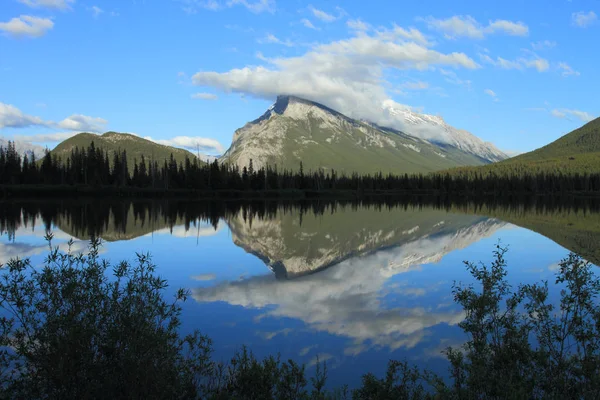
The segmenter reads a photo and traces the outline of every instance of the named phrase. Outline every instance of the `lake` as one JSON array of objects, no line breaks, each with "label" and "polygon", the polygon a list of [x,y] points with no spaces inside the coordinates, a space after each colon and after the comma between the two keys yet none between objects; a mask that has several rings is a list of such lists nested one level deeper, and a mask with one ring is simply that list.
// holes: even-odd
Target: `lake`
[{"label": "lake", "polygon": [[166,293],[171,297],[179,287],[190,289],[192,296],[183,306],[183,334],[198,328],[213,339],[215,360],[229,361],[235,350],[246,344],[258,357],[280,353],[282,358],[305,363],[310,374],[317,360],[327,361],[330,385],[357,385],[363,373],[383,374],[389,359],[407,360],[416,365],[443,374],[448,366],[441,351],[450,346],[458,346],[466,339],[457,325],[464,315],[452,299],[453,282],[473,283],[462,261],[490,263],[496,244],[507,246],[508,278],[512,285],[552,280],[560,262],[572,250],[594,263],[600,264],[600,216],[598,203],[591,200],[530,199],[505,203],[409,200],[289,202],[261,201],[198,202],[177,200],[132,200],[114,199],[42,201],[31,199],[1,203],[0,210],[0,264],[13,257],[30,258],[35,266],[41,264],[49,247],[44,238],[48,230],[53,233],[52,244],[66,251],[72,238],[71,251],[85,252],[91,237],[103,238],[101,256],[115,263],[124,259],[135,263],[136,253],[150,253],[160,275],[171,283]]}]

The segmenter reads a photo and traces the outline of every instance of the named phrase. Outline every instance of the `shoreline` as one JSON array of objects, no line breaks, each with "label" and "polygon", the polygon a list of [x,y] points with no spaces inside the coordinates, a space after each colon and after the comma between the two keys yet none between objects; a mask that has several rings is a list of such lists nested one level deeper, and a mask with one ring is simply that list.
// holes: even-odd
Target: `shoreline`
[{"label": "shoreline", "polygon": [[513,191],[493,192],[469,191],[451,192],[435,190],[404,190],[400,189],[384,190],[305,190],[297,189],[275,190],[233,190],[229,189],[215,190],[173,189],[103,186],[75,185],[0,185],[0,200],[7,200],[40,195],[48,197],[62,197],[67,196],[84,197],[94,197],[161,198],[180,198],[204,200],[253,199],[345,199],[386,196],[395,197],[429,196],[440,197],[478,198],[490,196],[518,196],[533,197],[546,195],[600,198],[600,192],[588,191],[541,191],[537,192],[525,191]]}]

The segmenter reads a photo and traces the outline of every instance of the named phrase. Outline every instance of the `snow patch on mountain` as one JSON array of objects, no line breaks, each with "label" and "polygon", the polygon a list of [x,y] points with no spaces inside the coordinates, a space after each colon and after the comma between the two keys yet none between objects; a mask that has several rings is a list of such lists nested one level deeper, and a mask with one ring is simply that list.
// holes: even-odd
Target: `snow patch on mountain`
[{"label": "snow patch on mountain", "polygon": [[403,107],[392,101],[386,101],[383,105],[383,111],[391,120],[395,120],[403,125],[403,129],[409,134],[425,139],[432,143],[440,145],[450,145],[472,154],[493,162],[500,161],[509,157],[509,156],[500,150],[491,143],[485,142],[476,136],[465,130],[455,128],[446,123],[442,117],[431,115],[418,113],[407,107]]}]

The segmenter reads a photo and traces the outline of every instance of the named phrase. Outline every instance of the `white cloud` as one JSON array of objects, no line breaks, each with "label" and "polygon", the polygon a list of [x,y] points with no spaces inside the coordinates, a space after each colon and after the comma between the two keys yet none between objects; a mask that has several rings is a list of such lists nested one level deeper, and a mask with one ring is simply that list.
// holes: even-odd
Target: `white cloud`
[{"label": "white cloud", "polygon": [[311,346],[307,346],[301,349],[298,354],[301,356],[305,356],[312,350],[318,347],[318,345],[309,345]]},{"label": "white cloud", "polygon": [[406,82],[401,85],[402,88],[410,90],[424,90],[429,88],[430,87],[429,83],[422,81],[416,81],[412,82]]},{"label": "white cloud", "polygon": [[495,102],[498,102],[499,100],[496,93],[493,90],[489,89],[485,89],[484,92],[486,94],[491,97],[492,97]]},{"label": "white cloud", "polygon": [[51,19],[25,15],[21,15],[21,16],[13,18],[9,21],[0,23],[0,31],[12,36],[19,37],[41,37],[54,27],[54,23]]},{"label": "white cloud", "polygon": [[[496,63],[492,62],[492,64],[496,65],[504,69],[523,69],[524,67],[524,63],[520,61],[513,61],[505,59],[501,57],[497,57]],[[486,61],[490,61],[487,58]]]},{"label": "white cloud", "polygon": [[559,270],[560,270],[560,262],[556,262],[556,263],[551,264],[546,268],[550,271],[555,272]]},{"label": "white cloud", "polygon": [[[48,244],[17,242],[11,242],[9,243],[0,243],[0,264],[5,264],[10,260],[18,257],[22,259],[29,258],[42,254],[47,253],[48,249]],[[74,240],[74,242],[70,248],[72,254],[88,253],[89,245],[89,241],[85,240]],[[58,231],[54,231],[55,238],[52,242],[53,246],[58,246],[60,250],[64,252],[70,250],[67,242],[57,242],[57,236],[63,232]],[[27,229],[22,227],[20,228],[21,232],[16,232],[15,235],[23,236],[30,235],[41,236],[46,233],[44,230],[32,232],[31,228]]]},{"label": "white cloud", "polygon": [[389,41],[404,40],[412,41],[418,44],[425,46],[431,46],[431,43],[427,39],[424,34],[417,29],[412,27],[408,29],[403,28],[394,24],[392,29],[382,29],[377,31],[377,37],[383,40]]},{"label": "white cloud", "polygon": [[19,3],[23,4],[32,8],[44,8],[62,10],[62,11],[71,9],[71,4],[75,3],[75,0],[18,0]]},{"label": "white cloud", "polygon": [[443,53],[395,35],[395,40],[388,40],[377,33],[370,35],[360,33],[355,37],[314,46],[304,54],[296,57],[261,58],[265,64],[258,66],[248,66],[223,72],[209,71],[198,72],[192,76],[192,81],[195,85],[215,88],[227,92],[235,92],[270,100],[281,94],[292,94],[324,104],[352,117],[364,118],[383,125],[401,129],[405,127],[399,118],[381,112],[385,102],[393,101],[387,93],[386,88],[392,86],[385,78],[386,71],[390,69],[411,69],[424,70],[439,66],[458,68],[475,69],[480,66],[464,53]]},{"label": "white cloud", "polygon": [[432,18],[431,16],[423,19],[429,28],[435,30],[444,32],[448,38],[462,37],[468,37],[481,39],[485,36],[478,22],[473,18],[469,16],[464,17],[462,16],[454,16],[444,20]]},{"label": "white cloud", "polygon": [[215,94],[210,93],[198,92],[200,93],[195,93],[191,95],[191,98],[195,99],[208,100],[215,100],[219,97]]},{"label": "white cloud", "polygon": [[43,125],[46,123],[39,117],[33,116],[25,114],[20,110],[14,106],[9,104],[1,103],[0,101],[0,129],[8,127],[13,128],[22,128],[30,126],[36,126]]},{"label": "white cloud", "polygon": [[481,24],[471,16],[467,15],[466,16],[459,15],[444,19],[437,19],[433,17],[419,18],[418,20],[424,21],[430,29],[442,32],[447,38],[456,39],[454,38],[465,37],[475,39],[483,39],[486,35],[498,33],[502,33],[513,36],[524,36],[528,35],[528,26],[521,22],[515,22],[504,20],[489,21],[487,27]]},{"label": "white cloud", "polygon": [[279,44],[288,47],[292,47],[296,45],[289,39],[283,40],[282,40],[278,38],[274,35],[272,34],[268,34],[265,38],[261,39],[258,40],[259,43],[266,43]]},{"label": "white cloud", "polygon": [[79,114],[74,114],[58,123],[57,126],[58,128],[76,131],[96,132],[100,132],[105,129],[105,127],[108,121],[102,118],[96,117],[92,117]]},{"label": "white cloud", "polygon": [[589,26],[593,24],[597,21],[597,17],[596,13],[592,11],[586,12],[580,11],[582,12],[577,12],[572,14],[571,19],[572,17],[572,23],[577,26],[584,28]]},{"label": "white cloud", "polygon": [[311,5],[310,4],[309,9],[316,18],[324,22],[332,22],[338,19],[339,17],[328,13],[322,10],[316,8]]},{"label": "white cloud", "polygon": [[575,70],[565,62],[562,62],[558,63],[558,68],[561,72],[562,76],[566,77],[571,76],[579,76],[580,74],[579,72]]},{"label": "white cloud", "polygon": [[215,11],[221,8],[221,4],[218,1],[214,0],[206,0],[199,3],[199,4],[201,7],[206,9]]},{"label": "white cloud", "polygon": [[193,280],[200,281],[208,281],[215,280],[217,276],[215,274],[211,273],[207,274],[202,274],[189,277]]},{"label": "white cloud", "polygon": [[495,59],[486,54],[479,54],[480,59],[484,62],[498,67],[504,69],[513,69],[522,70],[528,68],[536,69],[539,72],[543,72],[549,70],[549,62],[545,59],[533,54],[528,58],[524,57],[520,57],[515,60],[508,60],[501,57],[498,57]]},{"label": "white cloud", "polygon": [[370,29],[370,25],[366,23],[359,19],[355,19],[353,20],[348,20],[347,22],[347,26],[351,29],[359,31],[366,31]]},{"label": "white cloud", "polygon": [[536,59],[526,60],[524,61],[524,65],[529,68],[534,68],[539,72],[543,72],[548,70],[549,68],[549,64],[547,60],[542,58],[534,58]]},{"label": "white cloud", "polygon": [[104,14],[104,10],[95,5],[89,8],[89,9],[92,13],[94,18],[98,18],[103,12]]},{"label": "white cloud", "polygon": [[56,143],[61,142],[77,134],[77,132],[59,132],[57,133],[40,134],[28,135],[14,135],[15,139],[22,140],[34,143]]},{"label": "white cloud", "polygon": [[484,29],[486,34],[503,33],[512,36],[527,36],[529,32],[528,26],[521,22],[515,22],[504,20],[497,20],[495,21],[490,21],[488,26]]},{"label": "white cloud", "polygon": [[587,112],[582,111],[578,110],[568,109],[551,109],[551,115],[557,118],[566,119],[571,119],[571,117],[578,119],[583,122],[589,122],[596,118]]},{"label": "white cloud", "polygon": [[553,48],[557,46],[557,44],[555,41],[543,40],[545,41],[532,42],[531,45],[534,50],[542,50],[549,49]]},{"label": "white cloud", "polygon": [[196,14],[200,8],[201,9],[216,11],[233,7],[237,5],[243,6],[253,13],[260,13],[265,12],[274,13],[276,9],[276,4],[275,0],[258,0],[254,1],[244,0],[230,0],[226,2],[221,0],[176,0],[183,4],[182,8],[185,13],[192,14]]},{"label": "white cloud", "polygon": [[194,151],[209,152],[211,153],[222,154],[225,150],[221,143],[216,140],[211,138],[182,136],[178,136],[171,139],[154,139],[150,137],[144,137],[144,139],[150,140],[160,144],[175,147],[179,147]]},{"label": "white cloud", "polygon": [[459,78],[455,72],[441,68],[440,67],[439,71],[445,78],[447,82],[455,85],[464,86],[468,89],[472,88],[471,87],[472,81]]},{"label": "white cloud", "polygon": [[334,356],[328,353],[322,353],[313,357],[307,364],[308,368],[316,365],[320,363],[325,363],[326,361],[328,366],[331,366],[331,360],[335,360]]},{"label": "white cloud", "polygon": [[219,0],[174,0],[183,4],[182,9],[185,13],[190,14],[196,14],[198,11],[198,9],[204,9],[208,10],[215,11],[219,10],[223,8],[223,6]]},{"label": "white cloud", "polygon": [[275,0],[259,0],[255,1],[241,0],[231,0],[227,2],[228,7],[236,5],[241,5],[245,7],[250,11],[254,13],[260,13],[265,12],[274,13],[276,8]]},{"label": "white cloud", "polygon": [[75,114],[57,123],[50,121],[43,120],[42,118],[29,115],[26,114],[14,106],[0,102],[0,129],[5,127],[20,128],[31,126],[37,126],[51,128],[57,128],[78,131],[98,132],[104,129],[104,126],[109,122],[104,119],[77,114]]},{"label": "white cloud", "polygon": [[313,25],[311,21],[305,18],[301,20],[301,23],[307,28],[315,30],[318,30],[318,28]]}]

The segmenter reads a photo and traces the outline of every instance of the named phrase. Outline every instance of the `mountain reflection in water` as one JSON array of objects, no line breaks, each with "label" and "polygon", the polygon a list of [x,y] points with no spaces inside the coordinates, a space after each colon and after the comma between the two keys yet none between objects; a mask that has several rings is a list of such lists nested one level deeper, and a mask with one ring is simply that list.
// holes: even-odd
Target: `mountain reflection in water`
[{"label": "mountain reflection in water", "polygon": [[[189,287],[194,301],[185,303],[183,320],[188,329],[198,328],[215,339],[217,357],[231,357],[231,349],[246,343],[256,352],[279,353],[312,366],[317,358],[331,362],[333,382],[337,374],[358,379],[362,373],[384,367],[389,358],[421,360],[438,356],[442,348],[465,340],[456,326],[463,318],[462,310],[452,302],[451,285],[454,280],[468,279],[461,260],[479,261],[484,253],[475,252],[478,243],[510,237],[529,242],[515,250],[516,266],[509,274],[515,284],[547,278],[566,249],[576,251],[597,265],[600,258],[600,208],[595,200],[521,199],[515,202],[454,202],[437,198],[381,199],[374,201],[231,201],[225,202],[125,200],[121,199],[5,202],[0,205],[0,264],[14,257],[42,257],[49,248],[42,238],[46,231],[53,231],[54,243],[67,250],[67,240],[75,238],[70,251],[83,253],[92,237],[101,237],[106,242],[101,251],[114,262],[131,257],[135,251],[150,251],[158,265],[158,272],[176,287]],[[542,260],[544,271],[528,271],[530,259]],[[486,247],[484,257],[490,255],[491,247]],[[248,274],[247,265],[257,267]]]},{"label": "mountain reflection in water", "polygon": [[[495,218],[539,233],[598,264],[600,260],[600,202],[593,199],[566,199],[526,198],[513,202],[478,202],[470,201],[454,202],[438,198],[425,197],[421,198],[377,198],[372,200],[340,201],[229,201],[225,202],[175,201],[146,201],[114,199],[55,201],[24,201],[0,203],[0,232],[6,233],[10,241],[20,229],[32,228],[41,223],[48,232],[55,226],[67,235],[84,241],[98,236],[107,241],[129,240],[148,234],[167,231],[187,236],[203,236],[219,226],[219,221],[224,220],[231,229],[234,243],[259,257],[279,275],[290,278],[319,270],[335,264],[349,257],[366,254],[388,246],[397,246],[409,240],[447,234],[483,222],[487,218]],[[27,253],[33,249],[22,248]]]}]

